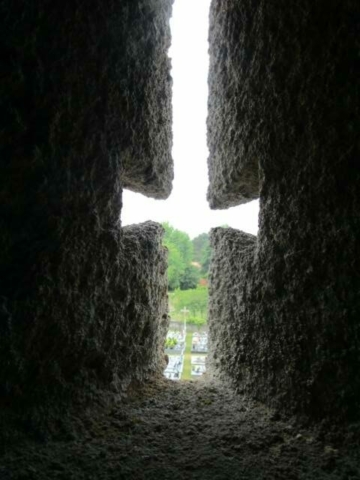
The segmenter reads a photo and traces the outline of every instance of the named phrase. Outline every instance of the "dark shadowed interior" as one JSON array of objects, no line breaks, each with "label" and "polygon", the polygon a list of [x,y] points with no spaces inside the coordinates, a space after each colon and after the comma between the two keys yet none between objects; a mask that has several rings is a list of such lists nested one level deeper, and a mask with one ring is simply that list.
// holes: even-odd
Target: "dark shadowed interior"
[{"label": "dark shadowed interior", "polygon": [[211,208],[224,209],[260,198],[259,236],[221,227],[212,231],[209,313],[210,343],[209,370],[203,381],[173,383],[161,377],[165,364],[163,349],[168,324],[166,250],[162,245],[163,227],[153,222],[121,227],[122,190],[127,188],[153,198],[168,198],[173,180],[170,60],[168,56],[172,0],[120,0],[56,2],[3,0],[0,5],[0,30],[2,53],[0,143],[0,479],[280,479],[360,479],[360,190],[359,137],[360,5],[358,1],[212,0],[210,16],[210,56],[208,116],[209,180],[208,198]]}]

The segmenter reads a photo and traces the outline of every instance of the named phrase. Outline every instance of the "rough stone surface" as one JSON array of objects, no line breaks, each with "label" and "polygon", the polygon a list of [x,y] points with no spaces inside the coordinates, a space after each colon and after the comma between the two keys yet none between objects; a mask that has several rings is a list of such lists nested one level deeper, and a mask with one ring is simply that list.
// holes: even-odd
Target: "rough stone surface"
[{"label": "rough stone surface", "polygon": [[79,412],[66,412],[53,427],[51,434],[39,424],[32,424],[31,437],[11,432],[6,441],[0,443],[0,479],[5,480],[35,479],[40,480],[123,480],[182,480],[187,478],[201,480],[356,480],[360,477],[359,436],[359,426],[354,425],[347,431],[329,427],[304,428],[292,420],[282,419],[277,413],[237,395],[225,385],[215,383],[162,381],[139,390],[132,390],[123,401],[104,408],[93,408]]},{"label": "rough stone surface", "polygon": [[209,86],[208,115],[207,121],[209,157],[208,156],[209,178],[208,200],[211,208],[222,209],[248,202],[259,197],[259,152],[256,147],[256,140],[265,113],[261,105],[262,100],[259,96],[258,86],[253,79],[261,74],[254,60],[258,50],[258,40],[256,32],[257,17],[253,18],[242,3],[235,0],[222,2],[218,0],[211,3],[209,41],[210,62],[208,82]]},{"label": "rough stone surface", "polygon": [[[170,43],[169,19],[173,0],[128,0],[85,3],[77,0],[68,5],[57,5],[41,0],[35,5],[21,0],[17,2],[4,1],[0,4],[4,79],[2,83],[1,106],[8,114],[1,129],[2,143],[6,147],[3,156],[17,159],[17,168],[21,170],[21,161],[31,158],[31,174],[42,158],[53,161],[61,157],[64,171],[71,169],[73,155],[80,168],[81,159],[100,156],[104,149],[121,170],[123,186],[152,197],[165,198],[170,194],[173,171],[171,152],[171,89],[170,62],[167,53]],[[96,173],[93,166],[92,178],[86,180],[92,180]]]},{"label": "rough stone surface", "polygon": [[[121,148],[124,170],[122,176],[123,186],[133,191],[138,192],[150,197],[164,199],[169,196],[172,188],[173,172],[173,162],[171,154],[172,142],[172,124],[171,93],[172,79],[170,73],[170,60],[167,54],[170,44],[170,36],[169,18],[173,0],[137,0],[126,2],[126,21],[130,24],[129,34],[123,33],[123,41],[126,47],[122,60],[122,71],[126,72],[123,78],[121,111],[124,107],[129,122],[127,126],[128,143],[127,148]],[[131,73],[127,73],[130,65]]]},{"label": "rough stone surface", "polygon": [[[239,363],[243,362],[245,358],[249,354],[243,329],[242,316],[245,312],[247,299],[247,278],[253,274],[254,254],[256,246],[256,237],[234,229],[221,227],[211,230],[210,236],[212,251],[209,292],[210,299],[208,316],[210,351],[207,358],[208,369],[215,373],[219,371],[233,372],[239,369]],[[246,367],[242,374],[246,376]]]},{"label": "rough stone surface", "polygon": [[[124,227],[119,244],[108,236],[106,245],[100,250],[96,241],[88,239],[87,248],[92,247],[89,264],[84,258],[86,250],[84,245],[77,246],[75,241],[65,245],[68,249],[66,260],[51,272],[49,268],[43,272],[47,283],[47,291],[39,280],[38,297],[29,299],[21,308],[16,304],[9,311],[9,332],[3,331],[1,354],[6,361],[2,360],[2,389],[13,401],[32,398],[36,401],[54,391],[58,394],[67,393],[70,389],[73,396],[86,397],[88,393],[108,389],[115,393],[120,392],[132,380],[142,380],[162,371],[164,366],[163,349],[168,326],[167,303],[166,251],[162,244],[163,227],[152,222],[143,224]],[[27,314],[28,323],[24,325],[19,320]]]},{"label": "rough stone surface", "polygon": [[120,317],[123,321],[120,328],[122,332],[120,336],[121,348],[121,359],[118,363],[123,371],[124,364],[129,377],[140,381],[155,373],[161,373],[165,365],[164,354],[164,342],[169,326],[168,306],[167,249],[162,244],[164,229],[157,223],[148,221],[142,224],[128,226],[123,228],[122,247],[120,268],[121,274],[121,284],[118,292],[114,292],[121,300],[121,313]]},{"label": "rough stone surface", "polygon": [[[230,25],[238,44],[229,44],[229,50],[236,48],[237,54],[232,53],[232,66],[238,79],[240,106],[248,109],[245,120],[238,115],[238,101],[233,97],[234,107],[218,123],[217,139],[227,134],[226,124],[240,135],[238,145],[247,144],[246,161],[259,160],[261,184],[260,195],[260,227],[256,244],[241,232],[217,229],[212,235],[214,253],[211,276],[210,320],[218,370],[239,389],[284,411],[302,413],[318,418],[329,415],[339,420],[360,416],[360,323],[360,256],[359,81],[359,3],[351,0],[331,3],[320,2],[214,1],[212,5],[212,24],[221,16],[225,41],[229,36]],[[229,84],[219,85],[218,101],[227,104]],[[216,117],[211,111],[210,124],[214,130]],[[210,143],[215,132],[210,129]],[[237,168],[234,162],[229,172]],[[235,175],[234,190],[238,188]],[[228,345],[234,350],[227,353]]]},{"label": "rough stone surface", "polygon": [[2,47],[1,117],[0,234],[0,395],[15,398],[45,397],[44,392],[58,392],[72,386],[74,391],[86,393],[84,385],[117,387],[123,378],[145,376],[146,372],[159,370],[158,346],[164,329],[165,256],[161,246],[161,228],[151,224],[122,231],[120,227],[121,194],[123,185],[154,197],[164,197],[169,194],[172,176],[169,60],[167,54],[171,1],[77,1],[59,3],[40,0],[39,2],[3,1],[0,5],[0,31]]}]

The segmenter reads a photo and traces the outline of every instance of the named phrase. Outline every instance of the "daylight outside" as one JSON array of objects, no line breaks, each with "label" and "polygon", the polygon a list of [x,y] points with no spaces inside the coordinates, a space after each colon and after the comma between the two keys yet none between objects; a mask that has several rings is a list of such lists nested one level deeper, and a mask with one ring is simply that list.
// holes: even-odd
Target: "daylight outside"
[{"label": "daylight outside", "polygon": [[210,258],[209,231],[214,227],[227,226],[256,235],[258,227],[258,200],[241,206],[220,211],[210,210],[206,197],[208,185],[206,124],[208,92],[207,80],[209,63],[208,52],[208,21],[210,0],[178,0],[174,2],[171,23],[172,44],[169,52],[172,68],[173,145],[174,177],[172,193],[167,200],[155,200],[126,190],[123,195],[122,226],[153,220],[162,224],[165,230],[163,243],[168,248],[168,269],[170,326],[165,345],[165,354],[168,361],[165,376],[173,380],[199,380],[206,371],[207,338],[208,275]]},{"label": "daylight outside", "polygon": [[171,320],[165,346],[166,357],[169,361],[164,376],[174,380],[187,380],[199,378],[206,372],[206,358],[208,343],[208,338],[206,322],[207,314],[208,288],[208,272],[210,256],[209,233],[203,233],[191,240],[188,234],[174,228],[168,223],[164,223],[163,226],[165,230],[164,243],[168,250],[169,311]]}]

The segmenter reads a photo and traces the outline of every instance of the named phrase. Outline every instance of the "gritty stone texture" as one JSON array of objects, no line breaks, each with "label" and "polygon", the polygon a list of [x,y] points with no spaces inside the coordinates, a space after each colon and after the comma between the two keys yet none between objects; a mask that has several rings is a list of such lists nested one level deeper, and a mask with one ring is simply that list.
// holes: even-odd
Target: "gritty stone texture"
[{"label": "gritty stone texture", "polygon": [[[208,369],[215,373],[219,371],[236,371],[249,353],[241,319],[246,309],[247,295],[247,277],[252,275],[252,270],[254,262],[254,253],[256,246],[256,237],[230,228],[217,228],[211,230],[210,238],[212,250],[209,291],[209,300],[210,298],[208,317],[210,351],[207,358]],[[247,372],[245,367],[242,371],[242,381]]]},{"label": "gritty stone texture", "polygon": [[[238,144],[246,143],[249,161],[256,157],[261,166],[260,227],[256,244],[243,234],[228,230],[216,230],[212,236],[214,254],[211,276],[210,320],[218,370],[239,389],[287,412],[304,413],[315,418],[330,416],[338,420],[360,417],[360,323],[360,253],[359,84],[359,2],[349,0],[339,3],[312,2],[222,1],[212,2],[212,23],[221,16],[224,38],[229,38],[229,28],[237,32],[237,63],[231,64],[239,77],[240,97],[248,110],[245,121],[238,117],[235,102],[230,125],[241,137]],[[217,101],[227,103],[227,83]],[[219,120],[217,138],[227,134]],[[216,117],[209,120],[213,130]]]},{"label": "gritty stone texture", "polygon": [[[43,272],[46,281],[50,283],[45,291],[42,281],[38,281],[38,297],[29,299],[22,307],[25,312],[15,304],[9,317],[10,333],[2,338],[2,353],[7,361],[2,363],[3,393],[20,401],[24,398],[37,400],[53,390],[58,394],[71,389],[72,395],[86,397],[88,393],[108,389],[118,394],[133,379],[142,381],[151,375],[161,372],[164,366],[163,347],[168,326],[167,303],[166,249],[162,245],[163,228],[156,223],[149,222],[124,228],[117,244],[110,236],[101,250],[96,241],[88,241],[93,250],[86,250],[84,245],[71,244],[71,253],[66,254],[67,262],[62,262],[53,272],[49,269]],[[19,321],[25,313],[32,322],[24,326]],[[91,261],[86,263],[85,251],[89,253]],[[81,385],[81,391],[77,392],[74,384]],[[54,276],[54,284],[50,284],[51,272]],[[70,251],[68,242],[64,247]]]},{"label": "gritty stone texture", "polygon": [[1,127],[2,142],[5,146],[6,157],[16,157],[20,170],[22,160],[31,158],[31,173],[43,158],[62,157],[64,171],[71,166],[70,155],[84,158],[84,148],[96,158],[104,148],[121,171],[123,186],[152,197],[165,198],[170,194],[173,171],[171,152],[171,89],[170,62],[167,53],[170,43],[169,19],[173,0],[151,0],[88,2],[75,1],[68,5],[58,5],[42,0],[34,5],[26,1],[9,1],[0,2],[1,32],[3,51],[3,71],[6,75],[2,83],[1,108],[8,113],[4,131]]},{"label": "gritty stone texture", "polygon": [[181,480],[185,479],[210,480],[345,480],[356,480],[360,477],[359,438],[359,426],[354,425],[346,431],[328,428],[304,428],[291,421],[281,419],[276,413],[236,395],[224,385],[213,383],[164,381],[131,392],[123,402],[112,405],[105,409],[94,408],[80,412],[65,412],[50,436],[48,431],[38,425],[32,428],[33,437],[14,436],[14,430],[6,443],[0,443],[0,479],[5,480],[25,479],[48,480],[58,479],[69,480],[126,480]]},{"label": "gritty stone texture", "polygon": [[[264,114],[254,77],[261,75],[254,61],[257,51],[258,40],[255,28],[257,18],[252,19],[245,6],[235,0],[234,1],[212,1],[210,16],[209,46],[210,62],[208,82],[209,86],[208,115],[207,122],[209,155],[208,159],[209,177],[208,200],[211,208],[222,209],[248,202],[259,197],[259,152],[255,145]],[[246,48],[243,48],[246,40]]]},{"label": "gritty stone texture", "polygon": [[164,354],[165,337],[169,327],[168,305],[167,256],[167,249],[162,246],[163,226],[149,221],[142,224],[123,227],[122,247],[120,268],[121,274],[121,285],[117,293],[121,299],[121,306],[122,312],[120,316],[123,320],[121,339],[122,358],[119,364],[123,368],[124,364],[128,373],[137,380],[143,380],[152,373],[161,373],[165,365]]},{"label": "gritty stone texture", "polygon": [[161,228],[151,224],[121,231],[119,220],[123,185],[156,197],[169,195],[172,173],[170,155],[171,137],[169,61],[167,55],[171,1],[92,1],[52,2],[41,0],[35,3],[24,1],[3,1],[0,5],[0,30],[2,49],[1,115],[0,233],[0,395],[15,399],[39,397],[46,402],[46,393],[73,390],[73,394],[103,386],[119,389],[122,381],[131,377],[140,378],[160,368],[158,350],[164,330],[165,255],[160,244]]},{"label": "gritty stone texture", "polygon": [[[138,0],[124,2],[126,6],[126,21],[130,27],[128,32],[122,34],[123,42],[126,47],[122,60],[122,71],[127,73],[123,74],[122,85],[122,100],[121,109],[125,109],[128,122],[126,133],[128,140],[127,149],[121,149],[123,157],[123,172],[122,179],[124,187],[154,198],[164,199],[168,197],[172,188],[173,172],[173,161],[171,156],[172,140],[172,125],[171,92],[172,79],[170,75],[170,60],[167,54],[170,46],[170,35],[169,19],[173,0]],[[131,65],[131,73],[126,72]]]}]

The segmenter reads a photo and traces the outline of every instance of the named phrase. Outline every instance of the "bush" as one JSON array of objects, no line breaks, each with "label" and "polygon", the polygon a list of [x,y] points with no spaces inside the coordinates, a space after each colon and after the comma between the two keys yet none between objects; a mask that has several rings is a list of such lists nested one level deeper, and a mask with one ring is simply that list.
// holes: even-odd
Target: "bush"
[{"label": "bush", "polygon": [[206,317],[204,316],[200,316],[190,315],[187,319],[187,323],[197,325],[199,326],[207,324],[206,323]]},{"label": "bush", "polygon": [[165,344],[165,348],[170,348],[170,349],[175,347],[178,343],[177,339],[173,337],[170,337],[166,339]]}]

